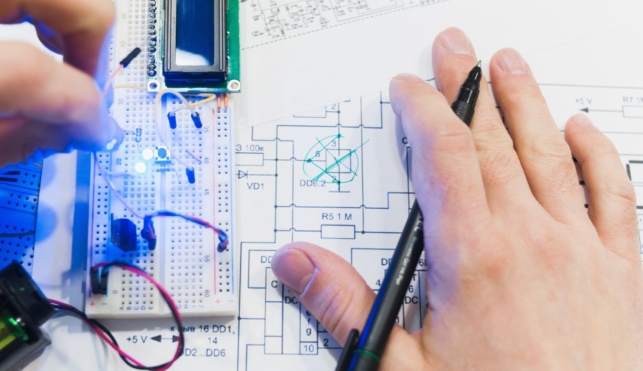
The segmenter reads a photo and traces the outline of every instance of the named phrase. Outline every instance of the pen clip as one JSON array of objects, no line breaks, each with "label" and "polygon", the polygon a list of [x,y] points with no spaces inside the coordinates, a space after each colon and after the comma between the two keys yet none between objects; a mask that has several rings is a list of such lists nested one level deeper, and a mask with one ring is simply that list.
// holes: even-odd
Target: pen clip
[{"label": "pen clip", "polygon": [[335,371],[347,371],[353,356],[355,350],[356,350],[359,343],[359,331],[356,329],[352,329],[349,333],[344,347],[337,364]]}]

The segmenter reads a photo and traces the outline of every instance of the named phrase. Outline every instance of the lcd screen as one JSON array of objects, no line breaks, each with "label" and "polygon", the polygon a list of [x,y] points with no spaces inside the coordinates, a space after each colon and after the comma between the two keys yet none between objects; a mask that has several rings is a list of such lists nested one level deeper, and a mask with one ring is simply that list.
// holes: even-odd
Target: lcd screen
[{"label": "lcd screen", "polygon": [[175,62],[177,66],[212,66],[215,62],[215,0],[176,0],[176,47]]}]

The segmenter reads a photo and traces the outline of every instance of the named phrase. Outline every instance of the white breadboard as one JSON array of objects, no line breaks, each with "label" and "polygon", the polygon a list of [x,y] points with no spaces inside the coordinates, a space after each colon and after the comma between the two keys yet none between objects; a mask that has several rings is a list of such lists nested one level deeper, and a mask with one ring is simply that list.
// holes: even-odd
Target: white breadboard
[{"label": "white breadboard", "polygon": [[[216,101],[195,107],[204,125],[200,130],[196,128],[187,109],[177,112],[177,129],[170,129],[167,117],[168,111],[186,107],[176,98],[163,99],[160,129],[166,139],[172,162],[160,165],[154,158],[146,160],[142,153],[163,144],[157,134],[155,126],[154,94],[138,89],[118,87],[124,84],[143,86],[146,82],[148,52],[150,1],[136,0],[118,0],[118,21],[109,57],[114,65],[137,46],[143,51],[116,79],[112,115],[126,132],[125,140],[115,153],[98,153],[96,157],[123,199],[139,214],[144,215],[159,210],[168,210],[202,219],[225,231],[232,240],[232,136],[233,106],[217,107]],[[218,237],[211,230],[177,217],[158,217],[153,220],[158,241],[155,250],[149,250],[147,242],[139,234],[144,221],[132,214],[112,192],[97,165],[93,161],[90,205],[88,269],[100,262],[124,261],[133,263],[151,275],[167,289],[183,316],[232,315],[238,312],[232,241],[224,252],[217,252]],[[106,296],[91,294],[89,273],[87,278],[85,312],[95,318],[169,317],[171,313],[156,289],[144,279],[113,266],[110,271]],[[130,219],[137,226],[137,249],[126,253],[110,242],[110,217]],[[184,165],[176,161],[177,157],[195,168],[195,184],[189,184]],[[203,98],[187,98],[191,103]],[[141,163],[145,164],[145,171],[141,173]],[[200,163],[188,150],[201,159]]]}]

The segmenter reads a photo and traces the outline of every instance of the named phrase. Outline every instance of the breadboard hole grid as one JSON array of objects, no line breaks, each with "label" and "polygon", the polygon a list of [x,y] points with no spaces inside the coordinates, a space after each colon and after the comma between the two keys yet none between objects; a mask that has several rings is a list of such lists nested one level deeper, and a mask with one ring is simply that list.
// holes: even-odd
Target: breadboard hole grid
[{"label": "breadboard hole grid", "polygon": [[[232,238],[230,199],[230,189],[231,109],[216,109],[216,101],[196,107],[202,118],[203,128],[196,129],[189,112],[178,98],[166,98],[159,125],[166,140],[171,158],[179,157],[184,162],[194,167],[196,181],[193,185],[188,182],[184,166],[175,161],[168,165],[148,164],[147,173],[140,175],[134,171],[136,163],[140,162],[143,150],[162,145],[155,128],[154,95],[142,90],[126,88],[114,90],[113,116],[125,130],[125,139],[117,151],[111,154],[99,152],[97,159],[116,187],[120,196],[140,215],[164,209],[213,221]],[[231,243],[229,250],[220,253],[215,250],[218,241],[213,231],[179,218],[154,218],[154,224],[158,239],[156,250],[149,250],[147,241],[140,237],[143,220],[136,217],[113,195],[98,168],[94,166],[90,261],[90,266],[102,261],[118,260],[132,262],[146,271],[165,286],[184,315],[215,314],[230,314],[236,311],[233,277]],[[110,50],[110,58],[113,65],[136,46],[143,51],[115,80],[115,85],[124,84],[142,86],[146,83],[148,23],[150,1],[118,1],[119,23]],[[169,316],[169,309],[157,300],[158,294],[148,282],[134,274],[115,268],[115,274],[110,274],[107,296],[101,306],[91,305],[95,300],[88,300],[87,310],[95,316]],[[137,226],[137,250],[127,253],[110,243],[110,215],[113,219],[128,218]],[[177,128],[171,130],[166,120],[167,112],[177,110]],[[187,97],[192,104],[205,97]],[[215,136],[215,126],[221,134]]]},{"label": "breadboard hole grid", "polygon": [[33,262],[36,224],[41,176],[41,168],[31,164],[8,166],[0,170],[0,268],[3,268],[15,260],[22,264],[27,271],[31,272]]}]

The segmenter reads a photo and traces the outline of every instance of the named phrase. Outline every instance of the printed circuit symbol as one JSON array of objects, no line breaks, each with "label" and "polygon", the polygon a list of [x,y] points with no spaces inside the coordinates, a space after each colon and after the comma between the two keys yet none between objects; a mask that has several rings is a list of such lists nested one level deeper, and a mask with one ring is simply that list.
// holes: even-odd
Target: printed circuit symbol
[{"label": "printed circuit symbol", "polygon": [[337,134],[320,139],[316,138],[316,143],[310,148],[305,157],[303,164],[303,173],[314,181],[324,181],[338,185],[351,182],[357,177],[360,164],[360,160],[357,151],[369,141],[367,141],[352,149],[341,147],[341,140],[346,138],[340,134]]}]

